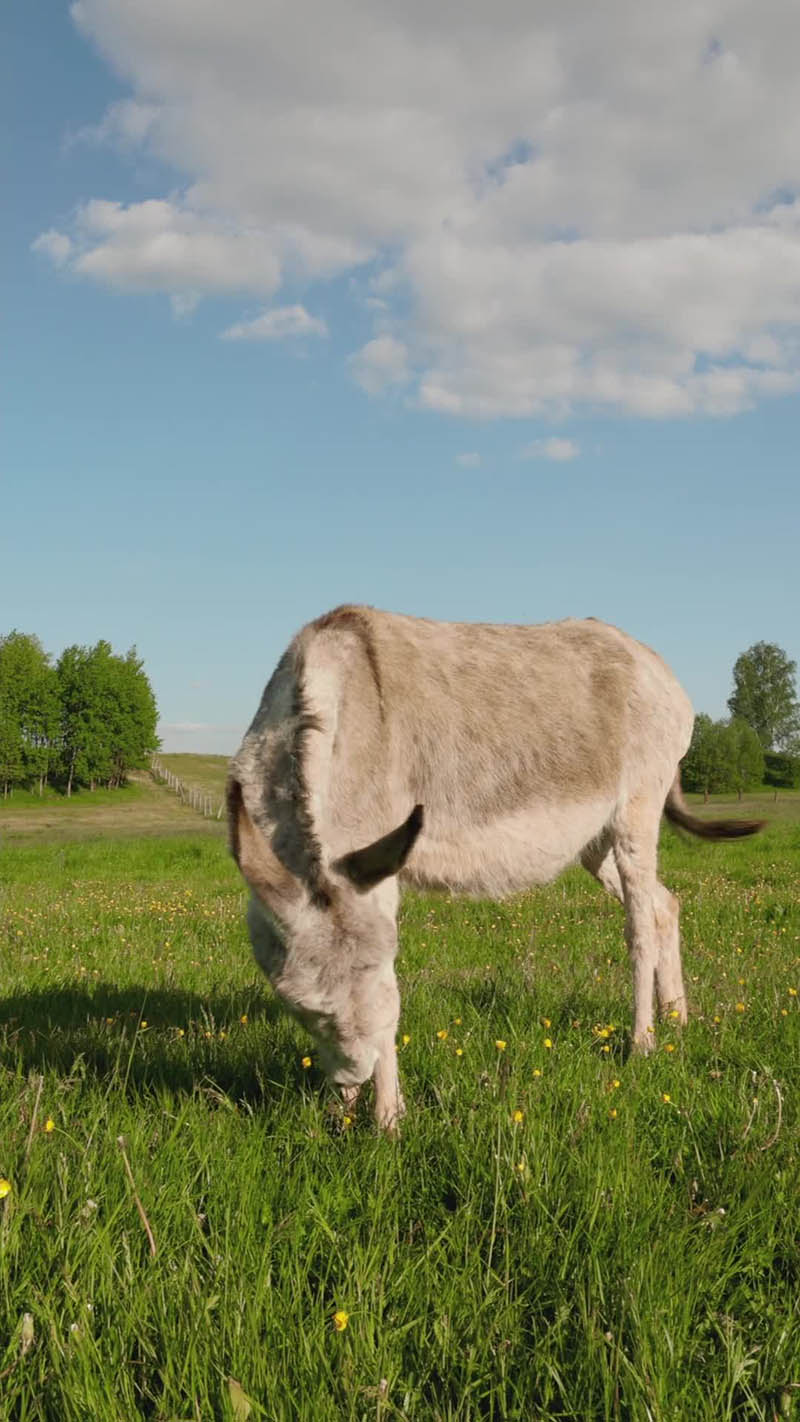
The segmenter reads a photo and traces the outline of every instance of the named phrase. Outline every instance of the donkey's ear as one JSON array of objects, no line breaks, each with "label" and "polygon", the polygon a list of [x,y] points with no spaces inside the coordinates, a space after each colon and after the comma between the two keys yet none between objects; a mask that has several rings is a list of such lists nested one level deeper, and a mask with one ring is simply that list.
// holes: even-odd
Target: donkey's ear
[{"label": "donkey's ear", "polygon": [[241,785],[234,779],[229,779],[226,789],[230,849],[246,882],[262,901],[279,916],[298,901],[302,895],[301,884],[282,863],[246,809]]},{"label": "donkey's ear", "polygon": [[405,863],[423,826],[423,805],[416,805],[407,819],[397,828],[368,846],[345,855],[332,865],[333,869],[347,876],[358,890],[367,891],[389,876],[396,875]]}]

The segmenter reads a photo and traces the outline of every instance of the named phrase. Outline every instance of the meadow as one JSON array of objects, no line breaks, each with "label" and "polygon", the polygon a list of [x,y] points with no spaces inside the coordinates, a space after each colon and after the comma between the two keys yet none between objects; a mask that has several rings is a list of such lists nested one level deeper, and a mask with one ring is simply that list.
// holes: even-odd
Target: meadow
[{"label": "meadow", "polygon": [[143,780],[128,791],[0,807],[0,1418],[15,1422],[103,1422],[273,1419],[277,1422],[629,1419],[633,1422],[736,1422],[800,1417],[800,905],[797,894],[800,795],[753,797],[702,813],[767,814],[771,824],[756,841],[710,846],[663,833],[662,874],[683,901],[684,962],[692,1014],[687,1029],[660,1022],[650,1059],[628,1056],[631,992],[619,907],[582,871],[503,905],[407,895],[401,921],[401,1068],[409,1112],[399,1144],[375,1135],[366,1102],[350,1120],[317,1071],[310,1042],[278,1009],[251,959],[243,921],[244,893],[219,826]]}]

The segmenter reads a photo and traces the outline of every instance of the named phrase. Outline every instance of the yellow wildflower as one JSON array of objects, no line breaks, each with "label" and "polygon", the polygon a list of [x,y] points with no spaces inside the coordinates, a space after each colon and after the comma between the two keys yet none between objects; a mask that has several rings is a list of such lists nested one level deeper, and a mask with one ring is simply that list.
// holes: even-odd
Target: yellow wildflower
[{"label": "yellow wildflower", "polygon": [[662,1093],[662,1102],[666,1104],[671,1102],[671,1097],[669,1093]]},{"label": "yellow wildflower", "polygon": [[7,1197],[11,1193],[12,1189],[11,1182],[4,1178],[0,1178],[0,1199]]},{"label": "yellow wildflower", "polygon": [[348,1115],[344,1115],[342,1119],[343,1128],[345,1129],[349,1128],[352,1124],[352,1118]]},{"label": "yellow wildflower", "polygon": [[44,1124],[44,1130],[46,1133],[50,1133],[54,1131],[55,1127],[55,1123],[53,1119],[48,1117]]},{"label": "yellow wildflower", "polygon": [[797,990],[793,987],[788,988],[788,994],[793,997],[797,997]]},{"label": "yellow wildflower", "polygon": [[453,1019],[454,1025],[461,1025],[462,1023],[462,1019],[460,1016]]},{"label": "yellow wildflower", "polygon": [[664,1052],[670,1053],[674,1052],[675,1048],[674,1044],[670,1043],[666,1043],[664,1047]]},{"label": "yellow wildflower", "polygon": [[455,1049],[455,1055],[460,1058],[463,1054],[463,1049],[459,1047]]},{"label": "yellow wildflower", "polygon": [[497,1039],[495,1042],[496,1049],[499,1051],[505,1051],[507,1044],[505,1040],[501,1039]]},{"label": "yellow wildflower", "polygon": [[403,1034],[401,1041],[404,1047],[408,1045],[411,1039],[409,1034]]},{"label": "yellow wildflower", "polygon": [[442,1041],[446,1040],[449,1034],[447,1029],[442,1029],[437,1031],[436,1035],[439,1040]]},{"label": "yellow wildflower", "polygon": [[534,1078],[540,1078],[542,1074],[541,1070],[537,1068],[534,1068],[532,1074]]},{"label": "yellow wildflower", "polygon": [[545,1016],[542,1020],[542,1024],[545,1028],[549,1028],[551,1025],[551,1020]]},{"label": "yellow wildflower", "polygon": [[672,1009],[668,1015],[671,1019],[678,1019],[680,1014],[678,1010]]},{"label": "yellow wildflower", "polygon": [[617,1108],[611,1108],[608,1113],[611,1120],[617,1118],[618,1113]]},{"label": "yellow wildflower", "polygon": [[312,1064],[312,1060],[310,1056],[304,1056],[301,1060],[301,1066],[305,1069],[310,1068]]},{"label": "yellow wildflower", "polygon": [[245,1013],[240,1016],[240,1023],[247,1026],[248,1020],[248,1015]]},{"label": "yellow wildflower", "polygon": [[611,1085],[613,1089],[618,1089],[621,1084],[619,1079],[613,1079]]},{"label": "yellow wildflower", "polygon": [[742,1002],[737,1002],[735,1006],[735,1010],[739,1013],[743,1013],[745,1010],[745,1004]]},{"label": "yellow wildflower", "polygon": [[349,1314],[345,1310],[340,1310],[333,1314],[333,1323],[336,1331],[343,1332],[347,1327],[349,1318]]},{"label": "yellow wildflower", "polygon": [[512,1115],[512,1119],[514,1123],[518,1124],[522,1122],[524,1118],[524,1112],[520,1109],[516,1109]]},{"label": "yellow wildflower", "polygon": [[551,1049],[553,1044],[551,1038],[545,1038],[543,1044],[546,1049]]}]

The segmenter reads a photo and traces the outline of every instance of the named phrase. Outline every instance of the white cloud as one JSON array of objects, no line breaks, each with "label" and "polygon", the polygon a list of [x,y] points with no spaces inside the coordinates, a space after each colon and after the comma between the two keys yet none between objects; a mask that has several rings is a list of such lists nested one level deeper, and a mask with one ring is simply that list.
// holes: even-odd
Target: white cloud
[{"label": "white cloud", "polygon": [[528,444],[521,452],[521,457],[527,459],[542,458],[557,462],[567,462],[577,457],[580,453],[579,445],[574,441],[568,438],[553,436],[536,440]]},{"label": "white cloud", "polygon": [[83,239],[79,255],[73,257],[73,270],[108,284],[136,289],[175,292],[258,290],[271,293],[280,281],[279,261],[259,230],[233,227],[220,220],[197,213],[176,202],[152,199],[126,206],[120,203],[95,199],[85,204],[78,214],[78,230]]},{"label": "white cloud", "polygon": [[253,319],[236,323],[221,333],[221,338],[227,340],[280,340],[288,337],[307,335],[327,336],[328,332],[326,324],[322,319],[314,317],[301,305],[269,309]]},{"label": "white cloud", "polygon": [[481,458],[479,453],[474,451],[461,453],[456,455],[456,463],[463,468],[476,468],[480,466],[481,462]]},{"label": "white cloud", "polygon": [[374,337],[351,363],[356,377],[371,394],[407,381],[422,407],[475,417],[553,415],[584,405],[658,416],[729,412],[800,385],[800,92],[796,80],[800,12],[793,0],[674,0],[670,5],[614,0],[595,7],[545,0],[533,8],[519,0],[462,0],[455,27],[449,8],[375,0],[367,26],[360,6],[311,0],[304,7],[255,6],[252,1],[80,0],[71,9],[77,25],[130,85],[131,94],[99,118],[95,135],[142,147],[185,177],[183,191],[147,203],[86,203],[70,233],[42,233],[39,247],[66,268],[110,284],[175,294],[238,291],[272,297],[285,282],[323,280],[371,262]]},{"label": "white cloud", "polygon": [[49,257],[57,267],[63,266],[71,255],[73,245],[69,236],[54,229],[49,229],[38,236],[31,245],[33,250],[43,253]]},{"label": "white cloud", "polygon": [[94,146],[106,144],[119,144],[123,147],[141,145],[147,138],[156,121],[159,111],[155,105],[125,99],[111,104],[98,124],[83,126],[67,138],[67,148],[83,143]]},{"label": "white cloud", "polygon": [[370,341],[359,351],[350,357],[349,363],[352,377],[367,393],[374,395],[382,393],[394,385],[406,384],[410,378],[406,345],[389,335],[382,335]]}]

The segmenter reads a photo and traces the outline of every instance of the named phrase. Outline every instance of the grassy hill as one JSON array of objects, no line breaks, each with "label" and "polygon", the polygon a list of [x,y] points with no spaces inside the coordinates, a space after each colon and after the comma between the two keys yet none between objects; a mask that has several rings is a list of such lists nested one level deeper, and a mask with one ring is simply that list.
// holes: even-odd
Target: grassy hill
[{"label": "grassy hill", "polygon": [[196,788],[222,800],[229,761],[229,757],[218,755],[205,755],[189,753],[160,753],[158,757],[161,764],[178,776],[186,786]]}]

